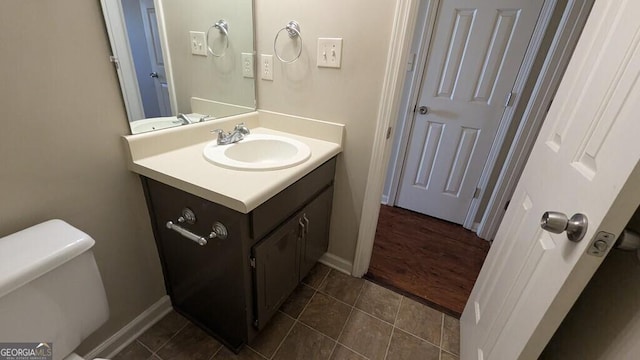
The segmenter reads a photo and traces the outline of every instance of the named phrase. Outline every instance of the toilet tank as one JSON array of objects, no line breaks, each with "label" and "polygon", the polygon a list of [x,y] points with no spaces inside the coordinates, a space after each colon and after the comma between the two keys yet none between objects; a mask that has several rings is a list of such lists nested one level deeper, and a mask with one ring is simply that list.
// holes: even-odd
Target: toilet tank
[{"label": "toilet tank", "polygon": [[104,323],[109,317],[108,305],[102,281],[91,249],[95,242],[90,236],[61,220],[50,220],[10,235],[0,238],[0,342],[52,342],[53,359],[62,359],[72,352],[84,339]]}]

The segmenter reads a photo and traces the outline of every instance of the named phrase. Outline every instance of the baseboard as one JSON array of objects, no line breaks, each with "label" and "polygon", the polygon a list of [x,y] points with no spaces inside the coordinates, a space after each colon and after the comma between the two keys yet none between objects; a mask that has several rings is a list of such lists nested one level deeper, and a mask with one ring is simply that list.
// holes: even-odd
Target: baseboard
[{"label": "baseboard", "polygon": [[387,194],[383,194],[381,197],[381,204],[385,205],[389,205],[389,196]]},{"label": "baseboard", "polygon": [[172,308],[169,296],[165,295],[117,332],[83,357],[86,359],[93,359],[97,357],[112,358],[133,341],[140,335],[170,312]]},{"label": "baseboard", "polygon": [[323,264],[348,275],[351,275],[353,266],[352,262],[346,260],[342,258],[335,255],[329,253],[325,253],[318,261]]}]

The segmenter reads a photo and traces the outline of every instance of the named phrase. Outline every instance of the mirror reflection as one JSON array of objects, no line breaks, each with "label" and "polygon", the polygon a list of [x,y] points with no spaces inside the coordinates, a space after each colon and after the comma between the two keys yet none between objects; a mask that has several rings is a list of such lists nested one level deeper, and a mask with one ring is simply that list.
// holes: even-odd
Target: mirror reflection
[{"label": "mirror reflection", "polygon": [[132,133],[137,133],[177,126],[253,111],[256,107],[254,73],[253,5],[251,0],[101,0],[114,56],[111,60],[116,64]]}]

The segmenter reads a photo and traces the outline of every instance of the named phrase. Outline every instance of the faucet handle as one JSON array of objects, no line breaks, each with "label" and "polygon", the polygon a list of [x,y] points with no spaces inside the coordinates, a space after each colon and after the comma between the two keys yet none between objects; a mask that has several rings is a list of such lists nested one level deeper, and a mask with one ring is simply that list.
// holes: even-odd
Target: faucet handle
[{"label": "faucet handle", "polygon": [[217,134],[217,138],[220,139],[224,138],[224,130],[220,129],[215,129],[210,131],[212,134],[215,133]]},{"label": "faucet handle", "polygon": [[215,119],[215,117],[210,115],[205,115],[199,118],[199,122],[202,122]]},{"label": "faucet handle", "polygon": [[237,131],[244,135],[246,135],[250,134],[250,130],[247,128],[243,122],[242,122],[234,126],[234,131]]}]

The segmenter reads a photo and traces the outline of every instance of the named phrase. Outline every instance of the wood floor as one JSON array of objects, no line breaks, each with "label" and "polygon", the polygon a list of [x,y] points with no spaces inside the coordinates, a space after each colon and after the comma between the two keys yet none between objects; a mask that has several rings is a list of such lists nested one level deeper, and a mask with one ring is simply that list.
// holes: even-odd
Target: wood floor
[{"label": "wood floor", "polygon": [[370,266],[366,278],[427,304],[453,316],[460,317],[489,249],[489,242],[479,238],[472,232],[458,225],[407,210],[383,205],[381,208]]}]

